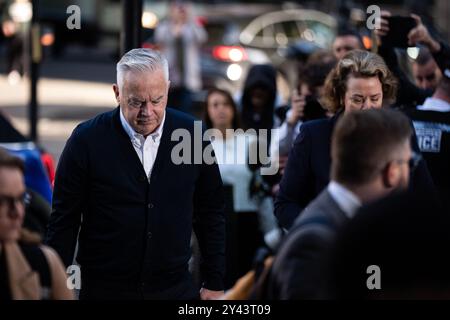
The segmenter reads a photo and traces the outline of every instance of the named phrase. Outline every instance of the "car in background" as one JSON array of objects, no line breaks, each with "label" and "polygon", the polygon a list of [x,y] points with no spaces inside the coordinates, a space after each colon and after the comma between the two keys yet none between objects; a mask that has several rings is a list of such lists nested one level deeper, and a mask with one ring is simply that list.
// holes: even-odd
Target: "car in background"
[{"label": "car in background", "polygon": [[240,44],[248,50],[259,50],[265,53],[276,68],[287,80],[290,85],[295,84],[297,77],[298,63],[302,60],[306,59],[308,55],[318,49],[330,49],[336,34],[337,24],[337,20],[332,16],[317,10],[303,9],[288,9],[266,13],[260,16],[251,21],[242,31],[239,38]]},{"label": "car in background", "polygon": [[[193,11],[198,23],[203,25],[208,34],[208,41],[201,49],[201,74],[204,89],[193,97],[196,104],[204,101],[207,89],[211,87],[218,87],[228,90],[234,95],[242,89],[248,71],[251,65],[272,63],[278,72],[277,81],[282,101],[286,100],[296,80],[299,60],[303,59],[312,52],[320,48],[329,48],[335,36],[337,23],[334,17],[319,11],[303,9],[290,9],[280,10],[280,5],[234,4],[193,4]],[[146,22],[150,27],[145,30],[147,36],[142,47],[155,48],[152,29],[156,27],[159,20],[164,18],[167,10],[161,3],[156,2],[160,5],[145,6],[144,15]]]},{"label": "car in background", "polygon": [[297,80],[297,71],[299,66],[310,54],[319,49],[330,49],[336,33],[337,21],[332,16],[316,10],[302,9],[286,9],[262,13],[250,19],[249,15],[238,14],[232,18],[228,15],[206,19],[205,27],[209,35],[209,40],[203,51],[202,58],[202,75],[205,87],[212,86],[222,87],[234,92],[242,88],[248,69],[252,64],[272,63],[278,72],[277,81],[282,100],[286,100]]}]

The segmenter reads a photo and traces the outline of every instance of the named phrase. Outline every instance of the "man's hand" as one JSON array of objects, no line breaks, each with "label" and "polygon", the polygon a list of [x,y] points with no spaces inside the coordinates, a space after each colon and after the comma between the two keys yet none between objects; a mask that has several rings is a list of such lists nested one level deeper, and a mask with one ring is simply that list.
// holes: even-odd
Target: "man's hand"
[{"label": "man's hand", "polygon": [[412,13],[411,16],[416,22],[416,27],[411,30],[408,35],[408,44],[411,46],[416,46],[419,42],[427,46],[431,52],[437,52],[440,50],[440,46],[439,42],[434,40],[430,35],[428,30],[422,22],[420,17]]},{"label": "man's hand", "polygon": [[381,44],[381,37],[385,36],[388,34],[389,30],[389,23],[387,19],[387,18],[391,16],[391,14],[390,12],[386,10],[382,10],[380,13],[380,18],[376,18],[379,19],[380,27],[380,28],[375,30],[375,33],[377,41],[378,46],[382,45]]},{"label": "man's hand", "polygon": [[200,296],[201,300],[217,300],[221,298],[224,294],[224,291],[217,291],[209,290],[205,288],[201,288],[200,292]]},{"label": "man's hand", "polygon": [[290,126],[294,126],[304,115],[305,99],[303,96],[299,95],[298,90],[294,90],[292,94],[291,101],[291,111],[290,115],[287,120],[287,122]]}]

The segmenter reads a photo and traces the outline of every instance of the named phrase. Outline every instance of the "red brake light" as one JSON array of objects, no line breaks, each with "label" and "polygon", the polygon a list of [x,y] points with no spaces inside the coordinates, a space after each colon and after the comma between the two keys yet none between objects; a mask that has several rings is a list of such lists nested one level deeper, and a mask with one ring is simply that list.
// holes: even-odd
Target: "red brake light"
[{"label": "red brake light", "polygon": [[245,51],[242,47],[238,46],[217,46],[213,48],[213,57],[219,60],[228,61],[238,62],[242,61],[247,60],[247,55]]}]

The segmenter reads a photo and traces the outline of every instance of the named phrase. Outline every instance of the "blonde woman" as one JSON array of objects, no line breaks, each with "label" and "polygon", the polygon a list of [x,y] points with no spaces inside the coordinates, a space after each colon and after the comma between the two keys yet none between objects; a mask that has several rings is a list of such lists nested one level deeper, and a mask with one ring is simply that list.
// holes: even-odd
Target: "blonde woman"
[{"label": "blonde woman", "polygon": [[[330,166],[331,162],[330,151],[331,138],[334,126],[342,113],[366,109],[388,107],[390,103],[395,102],[397,82],[381,57],[373,53],[360,50],[353,50],[343,57],[329,74],[325,82],[322,103],[334,116],[329,119],[324,119],[308,122],[303,125],[288,156],[288,162],[280,185],[280,189],[275,202],[275,213],[279,222],[285,229],[289,229],[301,212],[327,185],[330,179]],[[411,186],[425,190],[434,188],[431,178],[425,163],[421,161],[417,169],[411,176]],[[419,152],[414,136],[411,143],[414,151]]]}]

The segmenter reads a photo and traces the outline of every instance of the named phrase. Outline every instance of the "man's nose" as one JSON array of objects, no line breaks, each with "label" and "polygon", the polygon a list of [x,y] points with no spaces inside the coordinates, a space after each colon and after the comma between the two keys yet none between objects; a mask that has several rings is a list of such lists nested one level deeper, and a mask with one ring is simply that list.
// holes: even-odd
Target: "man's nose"
[{"label": "man's nose", "polygon": [[423,85],[423,89],[427,89],[431,88],[431,81],[425,80]]},{"label": "man's nose", "polygon": [[24,205],[21,201],[14,201],[14,203],[11,203],[9,216],[14,219],[19,219],[23,217],[24,215],[25,210]]},{"label": "man's nose", "polygon": [[363,109],[367,109],[371,108],[371,104],[370,99],[365,99],[363,103]]},{"label": "man's nose", "polygon": [[145,102],[143,106],[141,108],[141,113],[145,115],[146,115],[150,114],[153,108],[152,104],[149,100],[148,102]]}]

